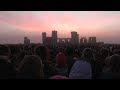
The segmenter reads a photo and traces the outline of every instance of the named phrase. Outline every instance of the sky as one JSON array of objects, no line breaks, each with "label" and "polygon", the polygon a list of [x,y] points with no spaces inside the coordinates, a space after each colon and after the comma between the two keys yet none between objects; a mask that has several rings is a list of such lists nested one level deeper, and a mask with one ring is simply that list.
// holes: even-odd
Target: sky
[{"label": "sky", "polygon": [[46,32],[49,37],[51,36],[53,30],[56,30],[58,33],[58,37],[61,38],[70,38],[71,36],[71,31],[75,31],[78,32],[79,36],[79,38],[84,37],[90,37],[94,36],[97,37],[97,41],[100,42],[111,43],[115,43],[120,44],[120,38],[119,40],[120,30],[120,11],[0,11],[0,43],[3,44],[8,44],[8,43],[12,44],[23,43],[24,39],[24,37],[28,37],[31,41],[33,43],[41,43],[42,41],[42,32]]}]

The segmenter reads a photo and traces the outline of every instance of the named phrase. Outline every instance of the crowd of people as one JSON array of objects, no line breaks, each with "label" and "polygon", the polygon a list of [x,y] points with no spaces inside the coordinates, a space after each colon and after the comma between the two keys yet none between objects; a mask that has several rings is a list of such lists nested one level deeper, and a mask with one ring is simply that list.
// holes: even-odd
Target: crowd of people
[{"label": "crowd of people", "polygon": [[81,45],[77,46],[73,45],[65,45],[51,46],[47,46],[39,44],[37,45],[27,45],[29,46],[21,45],[0,45],[0,79],[119,79],[120,77],[120,46],[116,46],[94,45]]}]

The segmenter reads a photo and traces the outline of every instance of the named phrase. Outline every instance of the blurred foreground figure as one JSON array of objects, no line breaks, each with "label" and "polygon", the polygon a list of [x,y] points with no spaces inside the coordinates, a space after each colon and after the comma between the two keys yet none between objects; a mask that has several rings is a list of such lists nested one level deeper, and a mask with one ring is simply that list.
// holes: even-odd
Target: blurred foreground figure
[{"label": "blurred foreground figure", "polygon": [[42,61],[39,57],[34,55],[29,55],[31,56],[25,56],[22,62],[21,63],[19,68],[20,74],[19,78],[24,79],[44,79],[43,66]]},{"label": "blurred foreground figure", "polygon": [[72,68],[71,69],[69,76],[69,78],[74,79],[92,79],[92,71],[90,63],[84,60],[77,60],[74,64]]},{"label": "blurred foreground figure", "polygon": [[9,59],[11,53],[10,48],[4,45],[0,45],[0,79],[6,79],[15,78],[16,76],[16,71],[11,63],[10,57]]},{"label": "blurred foreground figure", "polygon": [[109,65],[110,69],[108,72],[103,72],[101,75],[100,79],[120,79],[120,55],[115,54],[111,56],[110,59],[110,67]]},{"label": "blurred foreground figure", "polygon": [[47,79],[51,77],[52,76],[56,75],[57,73],[56,68],[55,70],[55,66],[54,68],[49,62],[48,53],[48,48],[47,47],[38,45],[39,46],[35,47],[34,51],[35,55],[39,56],[41,59],[44,65],[43,70],[45,79]]},{"label": "blurred foreground figure", "polygon": [[65,51],[66,51],[66,56],[67,54],[66,58],[66,62],[68,66],[68,72],[67,76],[69,76],[70,71],[72,67],[75,62],[74,58],[73,60],[74,56],[73,58],[74,52],[74,51],[72,47],[67,47]]},{"label": "blurred foreground figure", "polygon": [[58,73],[58,75],[60,75],[67,76],[68,72],[68,68],[66,62],[66,58],[64,54],[60,52],[59,52],[56,57],[56,66],[55,66]]},{"label": "blurred foreground figure", "polygon": [[92,78],[94,78],[95,72],[95,58],[93,53],[91,49],[89,48],[85,48],[82,54],[81,58],[84,59],[91,64],[92,72]]}]

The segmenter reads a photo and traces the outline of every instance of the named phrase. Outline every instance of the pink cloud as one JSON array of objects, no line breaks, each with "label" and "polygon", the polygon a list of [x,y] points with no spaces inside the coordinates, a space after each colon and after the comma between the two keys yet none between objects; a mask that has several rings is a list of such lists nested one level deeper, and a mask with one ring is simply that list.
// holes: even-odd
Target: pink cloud
[{"label": "pink cloud", "polygon": [[[28,35],[33,41],[37,39],[34,38],[40,39],[38,38],[41,37],[41,33],[44,31],[48,33],[46,34],[49,36],[51,36],[51,31],[54,29],[58,31],[59,37],[68,37],[72,36],[70,34],[71,31],[76,31],[79,33],[80,37],[85,36],[87,37],[92,36],[96,36],[101,39],[103,40],[102,37],[104,37],[107,41],[107,39],[112,38],[115,40],[120,41],[116,38],[119,37],[118,32],[120,28],[119,26],[120,20],[120,12],[95,12],[91,11],[87,12],[83,11],[77,12],[73,11],[69,12],[64,11],[56,11],[52,12],[50,11],[46,12],[30,11],[32,12],[26,11],[10,11],[6,12],[2,11],[0,13],[0,22],[3,23],[7,23],[12,26],[14,27],[10,29],[16,28],[16,30],[23,31],[21,32],[28,33],[24,35]],[[17,31],[16,34],[21,35]],[[4,29],[7,31],[8,28]],[[117,28],[117,30],[113,30]],[[16,35],[13,36],[17,37]],[[0,38],[3,37],[2,35]],[[40,41],[38,40],[35,42]],[[1,33],[2,31],[2,30],[0,31]],[[5,33],[8,34],[10,33]],[[117,23],[117,27],[116,25]],[[36,36],[37,35],[39,36]]]}]

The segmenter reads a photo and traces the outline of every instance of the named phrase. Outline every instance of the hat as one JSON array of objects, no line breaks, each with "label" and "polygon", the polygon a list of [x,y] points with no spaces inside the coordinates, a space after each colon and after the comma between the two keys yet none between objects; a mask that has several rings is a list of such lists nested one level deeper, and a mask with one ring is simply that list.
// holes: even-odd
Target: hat
[{"label": "hat", "polygon": [[58,53],[56,57],[56,64],[59,65],[65,65],[66,64],[65,61],[65,55],[62,53]]}]

